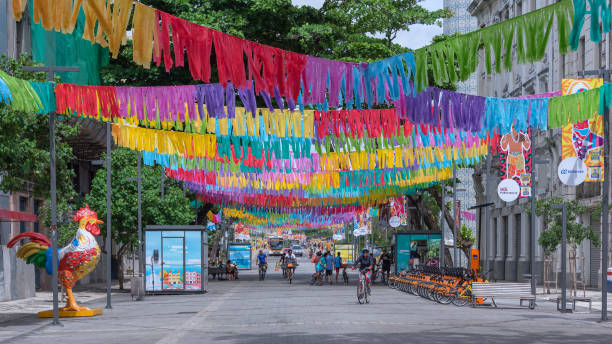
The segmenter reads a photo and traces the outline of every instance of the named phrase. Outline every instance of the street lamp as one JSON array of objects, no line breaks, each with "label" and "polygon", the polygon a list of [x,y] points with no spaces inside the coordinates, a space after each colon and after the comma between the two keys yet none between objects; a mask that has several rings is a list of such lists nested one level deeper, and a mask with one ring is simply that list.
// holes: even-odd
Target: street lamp
[{"label": "street lamp", "polygon": [[530,264],[531,286],[531,291],[532,295],[536,296],[536,273],[535,254],[536,244],[535,246],[536,236],[535,232],[536,224],[536,209],[535,200],[537,192],[536,187],[536,166],[539,164],[548,164],[551,162],[547,160],[534,160],[532,168],[532,184],[531,207],[531,220],[530,243]]}]

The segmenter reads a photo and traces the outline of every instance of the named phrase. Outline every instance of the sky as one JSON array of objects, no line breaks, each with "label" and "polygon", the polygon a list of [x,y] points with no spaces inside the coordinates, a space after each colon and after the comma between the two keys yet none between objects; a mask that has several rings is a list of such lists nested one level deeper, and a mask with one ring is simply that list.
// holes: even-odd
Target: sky
[{"label": "sky", "polygon": [[[410,31],[400,31],[397,36],[394,42],[403,46],[415,49],[428,45],[433,37],[442,33],[442,28],[436,25],[422,25],[418,24],[416,25],[412,25]],[[420,4],[428,10],[435,10],[443,8],[443,0],[425,0]],[[311,6],[315,8],[320,8],[325,0],[292,0],[293,4],[298,6],[307,5]]]}]

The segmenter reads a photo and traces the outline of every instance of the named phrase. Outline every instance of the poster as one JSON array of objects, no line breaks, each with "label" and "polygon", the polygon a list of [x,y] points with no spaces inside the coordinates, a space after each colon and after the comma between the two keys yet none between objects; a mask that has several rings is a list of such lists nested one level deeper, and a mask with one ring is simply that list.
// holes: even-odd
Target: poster
[{"label": "poster", "polygon": [[439,249],[441,241],[441,234],[425,234],[413,232],[414,233],[398,233],[396,236],[396,244],[395,248],[396,256],[396,271],[400,271],[409,270],[411,266],[411,257],[413,260],[413,265],[423,264],[434,265],[439,261],[437,257],[440,251]]},{"label": "poster", "polygon": [[353,244],[336,244],[334,250],[334,256],[337,256],[338,253],[340,253],[342,259],[345,264],[351,264],[355,261],[353,260],[354,252],[354,248]]},{"label": "poster", "polygon": [[337,224],[332,226],[333,232],[333,240],[336,241],[340,241],[345,239],[345,234],[344,225],[342,224]]},{"label": "poster", "polygon": [[145,234],[145,271],[146,291],[192,290],[202,290],[202,235],[200,231],[147,231]]},{"label": "poster", "polygon": [[[586,166],[586,182],[597,182],[603,180],[603,117],[593,113],[593,117],[585,121],[569,124],[562,128],[562,160],[571,157],[576,157],[582,160]],[[580,92],[601,86],[603,83],[603,79],[562,79],[562,94],[566,95]]]},{"label": "poster", "polygon": [[526,132],[516,131],[513,127],[510,133],[503,134],[500,139],[500,164],[501,162],[500,175],[501,179],[512,179],[516,181],[520,188],[520,192],[519,197],[531,197],[532,193],[531,164],[531,128]]},{"label": "poster", "polygon": [[229,244],[228,250],[229,252],[229,260],[237,265],[238,270],[251,269],[251,244]]}]

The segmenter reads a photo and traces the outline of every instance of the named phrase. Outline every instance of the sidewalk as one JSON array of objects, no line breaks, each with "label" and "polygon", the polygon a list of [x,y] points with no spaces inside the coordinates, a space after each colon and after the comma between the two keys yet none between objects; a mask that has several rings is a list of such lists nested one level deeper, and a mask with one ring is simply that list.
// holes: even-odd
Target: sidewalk
[{"label": "sidewalk", "polygon": [[[590,298],[592,301],[592,312],[601,311],[602,306],[601,297],[601,291],[595,290],[587,290],[584,292],[580,288],[576,293],[576,297],[582,298],[583,297]],[[555,288],[551,288],[551,292],[549,295],[542,287],[538,286],[537,291],[537,299],[544,300],[556,303],[558,297],[561,297],[561,291],[559,288],[556,293],[554,289]],[[608,293],[607,304],[608,313],[612,312],[612,293]],[[580,302],[576,304],[576,308],[583,308],[588,310],[588,304]],[[568,289],[566,294],[568,298],[575,295]]]},{"label": "sidewalk", "polygon": [[[49,310],[53,309],[53,293],[49,291],[36,292],[36,297],[3,302],[0,302],[0,323],[15,320],[34,315],[40,311]],[[76,286],[74,292],[77,303],[83,307],[95,300],[106,297],[105,285],[96,284],[85,286]],[[124,291],[119,292],[119,286],[117,282],[113,280],[112,290],[112,294],[120,293],[129,292],[130,288],[129,280],[124,285]],[[63,307],[65,303],[60,289],[59,300],[59,308]]]}]

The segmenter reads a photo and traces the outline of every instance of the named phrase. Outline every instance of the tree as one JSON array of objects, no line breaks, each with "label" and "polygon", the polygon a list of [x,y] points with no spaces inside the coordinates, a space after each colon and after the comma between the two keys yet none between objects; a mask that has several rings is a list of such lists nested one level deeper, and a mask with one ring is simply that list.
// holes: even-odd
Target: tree
[{"label": "tree", "polygon": [[[308,55],[355,62],[370,62],[405,52],[410,50],[392,42],[398,31],[409,29],[409,25],[416,23],[433,23],[451,13],[445,10],[431,12],[423,9],[419,4],[422,0],[371,0],[359,1],[327,0],[319,10],[309,6],[296,7],[288,0],[143,0],[142,2],[153,7],[189,21],[256,42]],[[163,67],[153,66],[147,70],[133,63],[131,41],[126,46],[122,47],[118,59],[112,59],[109,65],[101,70],[101,81],[106,85],[128,85],[132,86],[189,84],[198,83],[191,78],[187,58],[183,68],[174,68],[167,74]],[[217,82],[216,63],[213,50],[211,61],[212,74],[211,82]],[[386,38],[378,38],[381,34]]]},{"label": "tree", "polygon": [[[123,289],[123,256],[129,249],[137,247],[138,243],[137,210],[137,183],[133,181],[126,181],[126,178],[132,178],[137,176],[137,153],[128,149],[120,148],[113,151],[111,157],[111,200],[112,224],[111,239],[118,247],[114,255],[119,265],[119,278],[120,288]],[[160,179],[161,173],[161,167],[142,166],[141,172],[142,194],[142,222],[143,230],[146,225],[183,225],[192,224],[195,219],[195,213],[189,204],[189,199],[185,197],[179,182],[172,179],[167,179],[164,184],[165,190],[165,196],[162,200],[160,191],[161,185]],[[85,198],[85,203],[98,213],[99,219],[106,220],[106,169],[99,169],[93,179],[90,193]],[[107,231],[106,223],[100,225],[101,233],[105,238]]]},{"label": "tree", "polygon": [[427,10],[419,4],[424,0],[362,0],[358,1],[350,0],[326,0],[323,7],[326,12],[330,12],[343,17],[348,30],[357,33],[367,33],[373,35],[382,35],[387,48],[391,49],[393,42],[400,31],[409,31],[411,25],[418,24],[436,24],[441,26],[441,19],[450,17],[453,13],[447,9],[432,11]]},{"label": "tree", "polygon": [[[7,192],[29,191],[34,197],[48,199],[50,194],[49,118],[47,114],[28,114],[15,111],[5,104],[0,102],[0,170],[2,174],[0,181],[0,190]],[[55,132],[57,184],[58,244],[62,244],[72,236],[77,228],[71,220],[74,206],[80,202],[73,186],[74,171],[69,164],[75,159],[71,146],[64,140],[78,135],[79,127],[72,119],[67,119],[59,116],[56,123]],[[25,80],[38,81],[46,81],[48,75],[44,72],[25,72],[21,69],[25,66],[35,66],[30,56],[26,54],[22,54],[16,59],[9,58],[4,55],[0,56],[0,69],[12,76]],[[45,226],[50,226],[50,212],[48,201],[40,210],[42,221]]]},{"label": "tree", "polygon": [[[536,215],[543,216],[546,228],[540,235],[538,242],[543,249],[546,257],[550,257],[561,243],[562,239],[562,209],[553,208],[554,205],[559,205],[565,202],[566,206],[566,234],[567,244],[570,248],[569,256],[570,258],[570,271],[573,277],[573,284],[574,296],[576,293],[576,254],[578,246],[585,240],[590,240],[594,246],[600,247],[600,240],[599,236],[591,227],[578,222],[577,219],[582,215],[587,213],[598,217],[601,213],[601,206],[599,205],[593,208],[582,205],[576,200],[568,201],[559,197],[555,197],[550,199],[536,200]],[[565,257],[560,258],[565,260]]]}]

